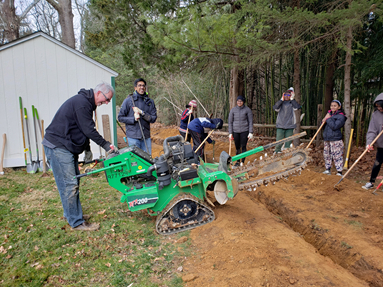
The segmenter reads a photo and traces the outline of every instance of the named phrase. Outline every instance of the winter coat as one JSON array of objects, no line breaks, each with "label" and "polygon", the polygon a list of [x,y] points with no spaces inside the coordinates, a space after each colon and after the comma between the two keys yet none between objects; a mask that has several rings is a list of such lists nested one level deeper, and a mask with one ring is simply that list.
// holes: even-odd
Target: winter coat
[{"label": "winter coat", "polygon": [[[216,123],[211,119],[203,117],[200,118],[197,118],[190,122],[188,126],[188,129],[198,133],[202,135],[202,138],[204,138],[208,135],[204,132],[204,128],[216,129]],[[211,143],[213,141],[209,138],[207,139],[208,143]]]},{"label": "winter coat", "polygon": [[326,123],[324,127],[323,133],[323,137],[324,141],[337,141],[342,140],[343,136],[342,135],[341,129],[344,125],[347,118],[344,114],[344,113],[339,110],[334,113],[330,110],[327,112],[332,116],[326,120]]},{"label": "winter coat", "polygon": [[229,134],[246,132],[253,133],[253,116],[252,112],[250,108],[244,105],[240,106],[242,107],[236,106],[230,110],[228,123],[229,127]]},{"label": "winter coat", "polygon": [[299,109],[302,107],[295,100],[285,101],[279,100],[273,107],[273,108],[278,114],[276,122],[276,128],[287,129],[292,129],[296,128],[296,120],[295,113],[294,111]]},{"label": "winter coat", "polygon": [[[148,97],[147,94],[143,95],[138,94],[136,91],[131,95],[130,95],[123,101],[118,117],[119,122],[125,123],[126,129],[126,135],[128,138],[139,139],[143,139],[141,130],[140,129],[139,121],[140,121],[145,139],[150,138],[150,123],[154,123],[157,118],[157,113],[155,105],[153,100]],[[135,122],[133,106],[137,107],[143,111],[145,115],[141,115],[137,122],[136,120]],[[132,101],[132,97],[134,99],[134,106],[132,102]]]},{"label": "winter coat", "polygon": [[[369,125],[368,131],[366,137],[366,144],[368,145],[372,143],[372,142],[378,134],[382,131],[383,121],[383,113],[378,110],[377,110],[373,112]],[[375,146],[379,148],[383,148],[383,136],[382,136],[375,142]],[[375,102],[383,100],[383,92],[376,97],[376,98],[374,102],[375,105]]]},{"label": "winter coat", "polygon": [[[189,111],[189,109],[185,109],[182,114],[180,124],[179,130],[186,133],[187,126],[189,121],[189,115],[187,114]],[[194,119],[194,115],[192,113],[190,116],[190,122]]]},{"label": "winter coat", "polygon": [[104,149],[109,152],[111,143],[107,141],[99,134],[95,128],[95,123],[93,120],[93,113],[97,107],[95,103],[94,93],[92,89],[89,90],[81,89],[78,94],[70,98],[62,104],[56,113],[51,123],[46,129],[43,144],[52,147],[63,148],[75,154],[81,154],[85,149],[89,149],[89,138],[97,144],[104,148]]}]

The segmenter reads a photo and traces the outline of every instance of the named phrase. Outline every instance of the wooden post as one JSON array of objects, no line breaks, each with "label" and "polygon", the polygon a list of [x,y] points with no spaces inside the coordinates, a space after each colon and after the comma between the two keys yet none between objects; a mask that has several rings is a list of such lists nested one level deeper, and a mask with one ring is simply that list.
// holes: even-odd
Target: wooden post
[{"label": "wooden post", "polygon": [[[317,111],[317,127],[319,128],[321,126],[323,117],[323,106],[322,104],[318,104]],[[316,147],[319,147],[321,138],[321,133],[319,133],[316,139]]]}]

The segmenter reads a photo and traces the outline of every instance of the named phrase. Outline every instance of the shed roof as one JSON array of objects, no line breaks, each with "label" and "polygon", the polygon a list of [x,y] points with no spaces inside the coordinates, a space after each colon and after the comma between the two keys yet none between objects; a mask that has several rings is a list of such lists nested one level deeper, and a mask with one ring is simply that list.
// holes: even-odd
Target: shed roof
[{"label": "shed roof", "polygon": [[22,37],[8,43],[1,46],[0,47],[0,51],[7,49],[22,43],[38,37],[42,37],[60,46],[70,52],[75,54],[80,57],[90,62],[107,71],[116,77],[119,76],[117,72],[102,64],[95,60],[76,50],[65,44],[45,33],[40,31],[39,31],[23,37]]}]

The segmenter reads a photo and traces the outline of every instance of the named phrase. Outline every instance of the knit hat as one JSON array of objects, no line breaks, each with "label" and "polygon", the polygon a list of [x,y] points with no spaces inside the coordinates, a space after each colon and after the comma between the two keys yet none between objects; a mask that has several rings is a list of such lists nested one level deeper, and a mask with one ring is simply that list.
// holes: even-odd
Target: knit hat
[{"label": "knit hat", "polygon": [[240,100],[244,102],[245,102],[245,98],[241,95],[240,94],[237,98],[237,101]]},{"label": "knit hat", "polygon": [[188,105],[194,108],[197,108],[197,104],[196,100],[191,100]]}]

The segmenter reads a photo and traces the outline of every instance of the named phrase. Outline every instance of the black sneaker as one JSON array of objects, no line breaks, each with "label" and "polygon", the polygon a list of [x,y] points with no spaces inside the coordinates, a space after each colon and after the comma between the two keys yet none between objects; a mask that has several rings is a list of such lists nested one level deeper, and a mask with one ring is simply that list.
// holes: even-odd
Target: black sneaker
[{"label": "black sneaker", "polygon": [[238,163],[237,161],[234,166],[237,167],[241,166],[240,165],[239,161]]}]

